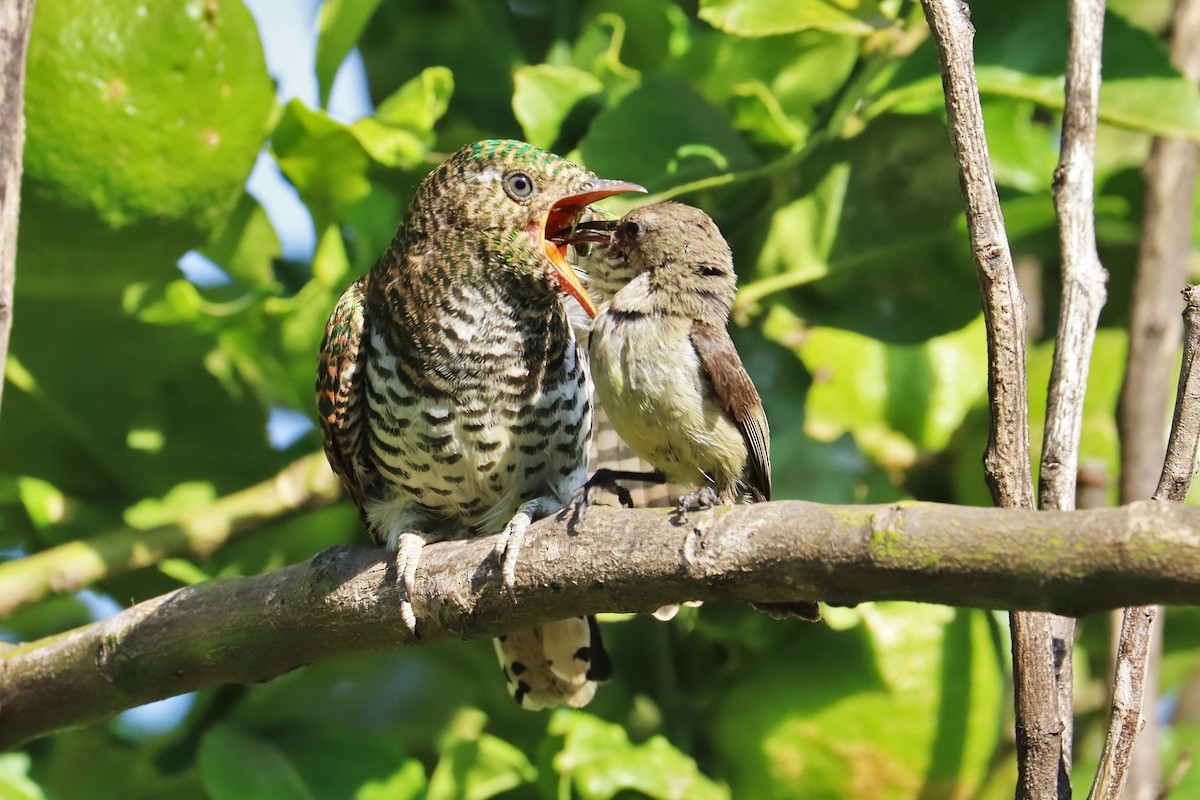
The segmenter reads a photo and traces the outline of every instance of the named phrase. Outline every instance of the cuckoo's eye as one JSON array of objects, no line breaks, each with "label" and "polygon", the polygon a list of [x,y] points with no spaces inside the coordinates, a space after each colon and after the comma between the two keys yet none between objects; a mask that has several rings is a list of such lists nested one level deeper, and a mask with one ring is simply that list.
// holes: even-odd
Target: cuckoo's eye
[{"label": "cuckoo's eye", "polygon": [[504,176],[503,184],[505,192],[514,200],[519,201],[523,201],[533,196],[536,191],[536,187],[532,179],[526,174],[522,172],[512,172]]}]

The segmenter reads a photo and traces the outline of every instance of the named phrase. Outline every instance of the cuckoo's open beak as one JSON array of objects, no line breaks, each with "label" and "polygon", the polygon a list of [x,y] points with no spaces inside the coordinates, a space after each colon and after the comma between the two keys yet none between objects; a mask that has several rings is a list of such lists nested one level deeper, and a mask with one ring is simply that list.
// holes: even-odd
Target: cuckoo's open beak
[{"label": "cuckoo's open beak", "polygon": [[556,202],[547,213],[540,230],[542,245],[549,260],[554,265],[555,275],[561,289],[576,299],[591,318],[596,315],[596,309],[591,299],[574,270],[566,259],[566,250],[580,214],[592,203],[613,195],[628,192],[646,192],[645,187],[629,182],[614,180],[593,179],[583,186],[580,192],[563,198]]}]

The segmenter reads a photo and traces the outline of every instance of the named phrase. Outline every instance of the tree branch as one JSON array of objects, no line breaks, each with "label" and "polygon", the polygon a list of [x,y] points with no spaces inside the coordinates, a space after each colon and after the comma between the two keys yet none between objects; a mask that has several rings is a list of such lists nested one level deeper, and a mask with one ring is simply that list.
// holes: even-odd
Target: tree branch
[{"label": "tree branch", "polygon": [[[1182,326],[1175,315],[1176,289],[1187,281],[1191,249],[1191,227],[1200,147],[1189,140],[1156,138],[1143,169],[1146,193],[1142,235],[1130,309],[1129,346],[1117,415],[1121,457],[1120,502],[1125,503],[1151,495],[1164,452],[1163,419],[1168,400],[1169,382]],[[1161,786],[1159,719],[1155,702],[1162,651],[1163,619],[1156,607],[1131,607],[1122,613],[1114,656],[1113,715],[1096,779],[1089,798],[1119,798],[1127,780],[1131,800],[1150,800],[1159,796]],[[1172,61],[1191,82],[1200,84],[1200,1],[1176,0],[1172,13],[1170,42]],[[1177,421],[1184,397],[1181,393],[1176,402]],[[1140,727],[1127,727],[1131,716],[1139,719]]]},{"label": "tree branch", "polygon": [[987,334],[991,420],[988,446],[984,458],[985,476],[997,507],[1033,509],[1024,334],[1026,309],[1017,281],[989,156],[973,60],[973,35],[968,6],[960,0],[921,0],[934,41],[941,70],[951,140],[958,162],[969,237],[980,283]]},{"label": "tree branch", "polygon": [[[1073,512],[1032,512],[910,503],[880,506],[834,506],[780,500],[693,515],[689,523],[679,523],[670,511],[593,508],[579,529],[550,518],[531,526],[518,567],[515,604],[503,593],[493,554],[494,537],[431,545],[424,550],[414,601],[422,643],[490,636],[580,614],[608,611],[647,611],[678,601],[793,602],[819,597],[844,606],[871,600],[907,600],[975,607],[1044,610],[1075,614],[1146,602],[1200,603],[1200,509],[1146,501],[1121,508]],[[134,705],[221,683],[263,681],[306,663],[346,653],[416,644],[399,617],[396,573],[384,550],[362,547],[331,549],[306,562],[259,576],[212,580],[146,601],[104,621],[32,643],[0,650],[0,747],[101,718]]]},{"label": "tree branch", "polygon": [[[1074,508],[1084,399],[1098,318],[1106,299],[1107,274],[1100,263],[1096,247],[1094,215],[1094,158],[1101,72],[1101,53],[1105,0],[1070,0],[1068,4],[1070,28],[1067,58],[1060,161],[1054,176],[1053,194],[1058,221],[1062,264],[1062,291],[1052,370],[1047,392],[1047,405],[1039,483],[1039,508],[1069,510]],[[1075,625],[1073,619],[1052,616],[1047,619],[1052,641],[1054,680],[1053,707],[1038,712],[1052,719],[1058,745],[1056,782],[1040,785],[1035,796],[1071,798],[1070,778],[1073,742],[1073,652]]]},{"label": "tree branch", "polygon": [[[0,376],[4,375],[11,331],[23,152],[25,137],[24,93],[26,56],[35,0],[5,0],[0,6]],[[0,379],[0,391],[4,383]]]},{"label": "tree branch", "polygon": [[234,536],[302,512],[331,504],[343,493],[323,454],[314,454],[295,462],[270,479],[220,499],[198,511],[187,514],[177,522],[147,530],[121,528],[89,539],[70,542],[20,559],[0,563],[0,618],[52,594],[70,593],[107,578],[160,562],[166,558],[180,556],[202,558],[218,549]]},{"label": "tree branch", "polygon": [[[941,72],[951,140],[958,162],[970,240],[982,297],[988,341],[990,418],[989,441],[984,457],[985,477],[997,507],[1033,509],[1025,346],[1026,311],[1013,263],[988,152],[973,59],[973,30],[967,4],[959,0],[921,0],[933,37]],[[1010,635],[1012,640],[1018,764],[1017,799],[1055,796],[1061,740],[1054,690],[1054,647],[1048,618],[1016,612],[1010,616]]]},{"label": "tree branch", "polygon": [[[1158,606],[1135,606],[1124,609],[1114,675],[1109,731],[1088,800],[1118,800],[1123,796],[1135,745],[1145,720],[1144,703],[1150,670],[1151,644],[1158,613]],[[1180,503],[1184,501],[1197,471],[1197,451],[1200,446],[1200,287],[1190,285],[1184,292],[1187,303],[1184,314],[1186,334],[1183,359],[1167,454],[1153,500]],[[1155,796],[1158,790],[1158,769],[1144,777],[1145,783],[1138,795]]]}]

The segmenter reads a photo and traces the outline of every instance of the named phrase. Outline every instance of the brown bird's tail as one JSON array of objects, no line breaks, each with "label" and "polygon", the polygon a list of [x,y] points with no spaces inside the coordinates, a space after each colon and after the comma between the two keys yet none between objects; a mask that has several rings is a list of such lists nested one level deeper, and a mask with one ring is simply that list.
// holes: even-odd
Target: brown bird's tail
[{"label": "brown bird's tail", "polygon": [[494,640],[497,654],[503,669],[510,694],[524,709],[535,710],[560,706],[579,708],[585,706],[593,697],[598,683],[608,680],[612,673],[611,662],[602,644],[599,626],[593,616],[563,620],[527,630],[512,633]]}]

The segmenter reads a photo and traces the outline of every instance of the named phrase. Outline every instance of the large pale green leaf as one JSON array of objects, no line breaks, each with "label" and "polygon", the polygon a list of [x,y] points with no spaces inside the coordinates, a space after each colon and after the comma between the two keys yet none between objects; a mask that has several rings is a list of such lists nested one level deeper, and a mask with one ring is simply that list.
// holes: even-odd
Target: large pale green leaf
[{"label": "large pale green leaf", "polygon": [[526,140],[540,147],[550,148],[558,138],[563,122],[580,102],[603,91],[603,83],[592,74],[574,67],[543,64],[519,68],[514,76],[515,88],[513,99],[513,110],[523,129]]},{"label": "large pale green leaf", "polygon": [[288,104],[272,138],[272,149],[283,173],[294,184],[311,212],[318,231],[344,217],[349,208],[368,195],[370,188],[365,175],[371,158],[350,128],[330,118],[323,112],[309,109],[297,98]]},{"label": "large pale green leaf", "polygon": [[971,409],[987,397],[987,356],[982,316],[961,330],[932,339],[920,345],[891,345],[855,333],[831,328],[796,329],[796,321],[778,308],[767,322],[766,334],[782,342],[794,342],[795,350],[814,380],[805,407],[805,431],[821,441],[833,441],[849,431],[860,447],[880,465],[893,469],[912,466],[919,454],[943,449]]},{"label": "large pale green leaf", "polygon": [[555,770],[583,800],[609,800],[628,790],[656,800],[724,800],[730,797],[728,790],[701,774],[694,760],[682,753],[663,737],[655,736],[640,744],[632,744],[624,728],[582,712],[558,710],[551,719],[548,733],[563,737],[562,747],[554,757]]},{"label": "large pale green leaf", "polygon": [[637,181],[653,191],[753,165],[757,159],[725,117],[680,79],[661,75],[647,78],[641,87],[627,95],[614,107],[599,114],[579,146],[584,163],[603,177]]},{"label": "large pale green leaf", "polygon": [[732,789],[737,797],[802,798],[806,800],[905,800],[916,797],[968,797],[983,778],[1002,729],[1004,673],[989,630],[991,624],[985,612],[887,602],[837,612],[837,629],[814,630],[802,640],[783,644],[776,657],[747,664],[748,671],[722,701],[714,726],[719,762],[730,770]]},{"label": "large pale green leaf", "polygon": [[700,18],[729,33],[744,36],[767,36],[814,28],[840,34],[866,35],[891,23],[875,0],[700,0]]},{"label": "large pale green leaf", "polygon": [[381,102],[374,115],[374,119],[381,125],[410,132],[420,144],[420,148],[403,154],[404,158],[397,158],[392,162],[410,167],[425,157],[434,140],[433,127],[447,111],[455,86],[453,73],[445,67],[427,67]]}]

